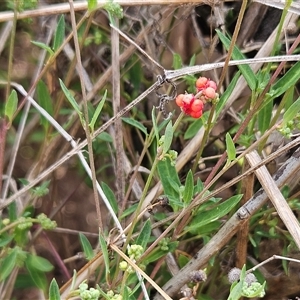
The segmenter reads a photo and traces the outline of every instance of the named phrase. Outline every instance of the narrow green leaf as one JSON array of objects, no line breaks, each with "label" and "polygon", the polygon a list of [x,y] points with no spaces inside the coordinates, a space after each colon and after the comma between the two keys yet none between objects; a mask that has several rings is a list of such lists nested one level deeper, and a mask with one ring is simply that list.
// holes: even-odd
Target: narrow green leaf
[{"label": "narrow green leaf", "polygon": [[144,224],[144,225],[141,230],[139,234],[139,235],[136,240],[136,244],[140,245],[144,248],[142,249],[146,249],[146,247],[149,241],[151,234],[151,223],[149,219],[147,219],[147,220]]},{"label": "narrow green leaf", "polygon": [[135,205],[130,206],[122,213],[121,218],[122,219],[123,219],[128,216],[132,214],[132,213],[136,211],[138,204],[133,204]]},{"label": "narrow green leaf", "polygon": [[[245,79],[247,83],[252,91],[256,88],[256,77],[253,71],[250,67],[249,65],[240,65],[236,66],[238,67]],[[228,51],[231,41],[219,30],[217,29],[216,31],[222,43]],[[233,59],[237,60],[244,59],[245,59],[245,57],[242,53],[238,48],[239,47],[234,46],[234,48],[232,54]]]},{"label": "narrow green leaf", "polygon": [[72,281],[70,290],[74,290],[76,287],[77,272],[74,268],[73,272]]},{"label": "narrow green leaf", "polygon": [[33,41],[31,41],[31,43],[39,47],[40,48],[41,48],[47,51],[50,55],[51,57],[54,53],[54,51],[47,45],[41,42]]},{"label": "narrow green leaf", "polygon": [[196,215],[193,219],[190,224],[187,228],[188,232],[190,229],[194,231],[214,221],[218,220],[232,210],[240,200],[242,197],[242,195],[235,195],[224,202],[207,211],[201,212]]},{"label": "narrow green leaf", "polygon": [[239,78],[240,78],[240,71],[238,71],[233,78],[234,79],[231,79],[230,83],[226,90],[221,96],[216,106],[216,118],[214,119],[217,119],[226,103],[233,91]]},{"label": "narrow green leaf", "polygon": [[267,102],[259,112],[258,115],[258,127],[261,133],[262,134],[269,128],[272,116],[273,102],[272,100]]},{"label": "narrow green leaf", "polygon": [[49,291],[49,300],[61,300],[60,294],[59,287],[55,279],[56,278],[53,278],[50,284]]},{"label": "narrow green leaf", "polygon": [[97,137],[97,139],[107,142],[112,143],[113,141],[112,137],[111,136],[111,135],[106,132],[104,132],[100,133]]},{"label": "narrow green leaf", "polygon": [[158,144],[159,138],[159,131],[157,125],[155,113],[156,110],[154,105],[153,107],[152,112],[151,116],[152,114],[152,122],[155,135],[155,136]]},{"label": "narrow green leaf", "polygon": [[242,289],[243,285],[242,282],[236,282],[232,284],[230,292],[230,295],[229,295],[227,300],[239,300],[241,298],[242,294]]},{"label": "narrow green leaf", "polygon": [[25,262],[26,268],[31,278],[37,287],[45,292],[46,292],[47,286],[47,279],[45,273],[38,270],[33,266],[26,260]]},{"label": "narrow green leaf", "polygon": [[104,237],[100,232],[99,235],[99,241],[100,245],[103,255],[105,266],[106,278],[110,272],[109,257],[106,241],[105,241]]},{"label": "narrow green leaf", "polygon": [[194,53],[191,58],[189,64],[189,66],[194,66],[196,62],[196,54]]},{"label": "narrow green leaf", "polygon": [[163,153],[167,153],[167,152],[170,148],[173,138],[173,132],[172,121],[170,120],[166,127],[165,132],[165,136],[163,146]]},{"label": "narrow green leaf", "polygon": [[[52,100],[49,92],[47,87],[43,81],[41,80],[40,80],[37,85],[37,91],[36,89],[38,101],[41,107],[45,109],[49,114],[49,115],[53,116],[53,109]],[[43,116],[41,116],[41,123],[47,132],[50,122]]]},{"label": "narrow green leaf", "polygon": [[58,49],[63,43],[65,36],[65,22],[64,15],[61,15],[59,21],[58,21],[54,37],[53,48],[54,52],[58,50]]},{"label": "narrow green leaf", "polygon": [[15,247],[8,255],[1,260],[0,269],[0,280],[1,282],[9,276],[13,269],[16,265],[17,259],[17,250]]},{"label": "narrow green leaf", "polygon": [[203,125],[203,120],[204,119],[201,118],[197,119],[190,124],[188,128],[184,134],[184,139],[187,140],[193,138],[198,132]]},{"label": "narrow green leaf", "polygon": [[137,94],[140,89],[141,84],[143,84],[142,81],[142,80],[144,77],[143,72],[143,68],[139,59],[135,56],[129,61],[129,65],[131,65],[130,69],[127,72],[130,79],[130,83],[133,87],[133,91],[132,96],[133,98],[137,97],[138,94]]},{"label": "narrow green leaf", "polygon": [[294,66],[287,71],[283,77],[282,77],[271,87],[270,94],[273,99],[283,94],[283,93],[287,91],[287,89],[294,85],[299,81],[300,73],[300,61],[298,61]]},{"label": "narrow green leaf", "polygon": [[106,90],[103,96],[96,109],[91,121],[89,125],[93,133],[94,130],[94,127],[97,120],[99,116],[105,102],[107,95],[107,90]]},{"label": "narrow green leaf", "polygon": [[162,183],[165,195],[167,196],[170,201],[171,206],[172,202],[179,203],[180,199],[179,189],[180,185],[180,181],[177,172],[175,168],[171,163],[170,159],[166,158],[165,160],[159,161],[157,165],[157,169],[160,179]]},{"label": "narrow green leaf", "polygon": [[86,258],[89,260],[91,260],[94,256],[94,252],[92,247],[89,241],[84,234],[80,233],[79,232],[79,236],[82,248]]},{"label": "narrow green leaf", "polygon": [[2,248],[8,244],[13,240],[13,236],[10,236],[2,234],[0,237],[0,247]]},{"label": "narrow green leaf", "polygon": [[159,247],[152,251],[145,259],[145,265],[147,265],[152,262],[156,261],[160,258],[164,256],[169,252],[171,253],[177,249],[178,245],[178,241],[174,241],[176,242],[169,242],[168,245],[168,250],[163,250]]},{"label": "narrow green leaf", "polygon": [[37,269],[39,271],[44,272],[48,272],[52,270],[53,269],[53,265],[46,259],[42,257],[36,255],[28,254],[27,259],[26,258],[27,265],[29,265],[33,268]]},{"label": "narrow green leaf", "polygon": [[12,90],[5,105],[5,114],[8,118],[10,123],[11,121],[12,123],[14,113],[16,112],[17,107],[18,103],[18,99],[17,92],[14,90]]},{"label": "narrow green leaf", "polygon": [[227,131],[226,136],[226,150],[229,162],[230,161],[231,161],[235,159],[236,157],[236,151],[234,143],[229,133]]},{"label": "narrow green leaf", "polygon": [[184,190],[183,195],[183,201],[187,206],[190,203],[193,197],[194,185],[193,174],[191,170],[189,170],[189,171],[186,178]]},{"label": "narrow green leaf", "polygon": [[88,9],[90,12],[97,8],[97,0],[88,0]]},{"label": "narrow green leaf", "polygon": [[8,207],[8,214],[10,222],[12,222],[16,220],[17,220],[18,216],[17,207],[16,202],[12,202]]},{"label": "narrow green leaf", "polygon": [[181,68],[183,67],[181,66],[183,66],[181,57],[178,53],[174,53],[173,56],[173,67],[175,70]]},{"label": "narrow green leaf", "polygon": [[81,111],[79,106],[71,93],[68,89],[64,84],[62,80],[60,79],[59,78],[60,85],[66,97],[75,110],[81,119],[83,114]]},{"label": "narrow green leaf", "polygon": [[103,190],[103,191],[107,198],[112,208],[116,215],[118,212],[118,206],[117,201],[113,192],[107,184],[103,182],[101,182],[101,186]]},{"label": "narrow green leaf", "polygon": [[288,122],[293,120],[295,116],[299,113],[300,109],[300,96],[285,112],[283,116],[283,126],[286,126]]},{"label": "narrow green leaf", "polygon": [[147,128],[142,124],[138,121],[132,118],[127,118],[123,117],[122,120],[123,121],[128,124],[134,127],[135,127],[141,131],[146,135],[148,134],[147,132]]}]

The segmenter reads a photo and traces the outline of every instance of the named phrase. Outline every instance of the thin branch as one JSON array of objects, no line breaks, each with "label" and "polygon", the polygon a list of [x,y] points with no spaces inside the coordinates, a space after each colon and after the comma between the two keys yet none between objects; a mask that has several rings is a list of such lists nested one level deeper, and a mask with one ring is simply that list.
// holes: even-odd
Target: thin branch
[{"label": "thin branch", "polygon": [[[114,3],[119,4],[123,6],[150,5],[177,5],[188,4],[200,5],[206,4],[211,5],[218,4],[219,0],[213,1],[215,0],[147,0],[115,0]],[[17,14],[17,19],[33,18],[35,17],[51,15],[56,14],[60,14],[69,13],[70,7],[68,3],[62,3],[50,5],[36,9],[32,10],[27,10]],[[83,11],[88,9],[88,1],[75,1],[74,4],[74,11]],[[0,12],[0,22],[12,20],[14,16],[13,12]],[[107,3],[107,0],[97,0],[97,8],[100,8]]]},{"label": "thin branch", "polygon": [[76,57],[77,61],[78,72],[80,80],[82,93],[85,124],[84,128],[86,136],[87,141],[89,158],[90,166],[89,171],[93,186],[94,198],[96,208],[98,225],[101,232],[103,231],[102,215],[101,214],[100,203],[97,191],[97,187],[96,172],[95,168],[93,151],[91,134],[89,126],[89,119],[87,102],[87,97],[84,79],[83,72],[83,68],[81,60],[81,56],[78,38],[77,32],[76,23],[73,0],[69,0],[71,17],[72,28],[74,37],[74,41]]}]

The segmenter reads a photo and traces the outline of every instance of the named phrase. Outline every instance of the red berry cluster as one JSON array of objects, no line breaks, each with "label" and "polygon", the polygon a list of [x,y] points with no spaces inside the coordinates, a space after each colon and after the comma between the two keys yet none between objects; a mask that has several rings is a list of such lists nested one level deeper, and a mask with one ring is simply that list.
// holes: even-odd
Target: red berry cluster
[{"label": "red berry cluster", "polygon": [[217,86],[215,82],[204,77],[199,77],[196,83],[196,88],[198,93],[196,95],[192,94],[179,94],[176,98],[176,103],[181,109],[185,114],[189,115],[194,118],[199,118],[202,116],[204,104],[208,101],[210,101],[214,99],[218,96],[216,92]]}]

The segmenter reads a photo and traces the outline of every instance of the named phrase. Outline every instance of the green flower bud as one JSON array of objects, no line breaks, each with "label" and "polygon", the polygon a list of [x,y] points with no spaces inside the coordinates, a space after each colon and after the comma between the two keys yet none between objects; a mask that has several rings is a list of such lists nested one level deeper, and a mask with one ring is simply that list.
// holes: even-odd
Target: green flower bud
[{"label": "green flower bud", "polygon": [[126,271],[127,267],[128,267],[128,263],[125,261],[123,261],[119,263],[119,267],[122,271]]}]

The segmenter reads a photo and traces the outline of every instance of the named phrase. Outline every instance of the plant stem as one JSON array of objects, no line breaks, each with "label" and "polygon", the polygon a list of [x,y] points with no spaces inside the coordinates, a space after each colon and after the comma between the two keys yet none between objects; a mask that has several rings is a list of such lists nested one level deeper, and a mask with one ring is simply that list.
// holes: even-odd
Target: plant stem
[{"label": "plant stem", "polygon": [[83,66],[82,66],[80,50],[77,32],[77,28],[76,24],[75,13],[73,4],[73,0],[69,0],[70,8],[71,20],[74,38],[75,51],[77,60],[78,67],[78,71],[80,79],[83,101],[84,116],[85,122],[84,127],[86,135],[89,157],[91,173],[92,173],[92,180],[94,196],[95,203],[97,215],[98,225],[101,232],[103,231],[103,226],[99,198],[97,190],[96,173],[95,169],[93,152],[91,135],[89,127],[89,120],[87,102],[87,96],[84,82],[83,73]]}]

